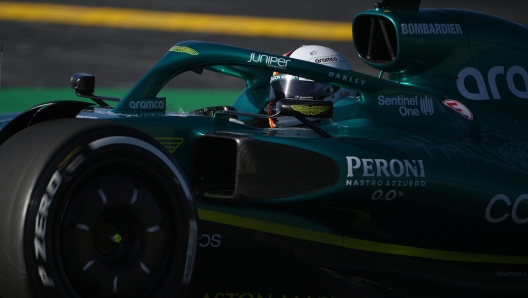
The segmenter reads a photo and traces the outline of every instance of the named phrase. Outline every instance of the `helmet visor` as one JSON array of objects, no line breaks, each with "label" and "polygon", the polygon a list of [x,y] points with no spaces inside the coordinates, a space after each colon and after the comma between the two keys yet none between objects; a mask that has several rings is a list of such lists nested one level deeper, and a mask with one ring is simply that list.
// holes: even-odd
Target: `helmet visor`
[{"label": "helmet visor", "polygon": [[319,83],[309,80],[287,75],[279,79],[273,80],[270,84],[270,93],[269,100],[278,100],[286,98],[303,99],[323,99],[335,92],[337,88],[331,85]]}]

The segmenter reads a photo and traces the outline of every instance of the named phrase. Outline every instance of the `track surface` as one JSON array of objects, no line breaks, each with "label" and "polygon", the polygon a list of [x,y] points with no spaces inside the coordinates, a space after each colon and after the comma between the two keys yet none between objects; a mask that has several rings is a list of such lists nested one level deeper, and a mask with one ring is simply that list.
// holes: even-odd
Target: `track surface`
[{"label": "track surface", "polygon": [[[150,30],[123,29],[104,27],[89,27],[0,20],[0,41],[4,46],[2,73],[2,86],[20,86],[37,87],[41,86],[67,87],[70,76],[76,72],[85,72],[95,75],[97,79],[97,86],[116,87],[130,87],[165,54],[168,48],[177,42],[190,39],[208,41],[228,44],[281,54],[302,44],[323,44],[339,51],[350,61],[354,69],[369,74],[376,75],[377,71],[369,68],[357,59],[352,42],[327,42],[304,39],[270,38],[200,33],[170,32]],[[315,20],[350,22],[357,12],[372,8],[375,1],[354,1],[334,0],[316,1],[294,0],[280,1],[258,0],[227,0],[223,1],[209,0],[148,1],[132,0],[127,1],[121,0],[109,1],[51,0],[46,2],[73,5],[132,8],[162,11],[206,13]],[[475,10],[500,16],[521,23],[528,24],[525,14],[526,2],[518,0],[490,1],[422,0],[422,7],[445,7]],[[176,86],[192,88],[204,87],[204,81],[212,81],[197,76],[180,81]],[[205,88],[239,88],[239,85],[218,81],[205,84]]]}]

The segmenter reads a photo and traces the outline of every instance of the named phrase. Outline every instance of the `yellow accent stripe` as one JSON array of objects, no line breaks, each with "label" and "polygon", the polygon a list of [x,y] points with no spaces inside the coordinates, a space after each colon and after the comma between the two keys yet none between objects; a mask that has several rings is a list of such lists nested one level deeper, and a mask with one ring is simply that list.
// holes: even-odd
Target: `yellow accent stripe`
[{"label": "yellow accent stripe", "polygon": [[172,138],[156,137],[155,139],[171,153],[174,153],[184,141],[184,139],[182,138]]},{"label": "yellow accent stripe", "polygon": [[244,228],[295,238],[304,240],[313,241],[326,244],[339,246],[343,246],[343,237],[341,236],[320,232],[294,227],[284,225],[250,218],[201,209],[198,209],[198,214],[200,219]]},{"label": "yellow accent stripe", "polygon": [[40,3],[18,2],[0,2],[0,20],[37,22],[86,26],[96,26],[135,29],[207,33],[246,36],[272,37],[332,41],[352,41],[351,24],[347,22],[313,21],[294,19],[288,19],[208,14],[169,12],[134,9],[106,7],[94,7]]},{"label": "yellow accent stripe", "polygon": [[289,226],[255,219],[223,213],[201,209],[198,209],[198,214],[200,219],[269,233],[299,239],[354,249],[379,253],[448,261],[472,262],[487,263],[512,264],[528,264],[528,257],[469,253],[429,249],[399,245],[377,242],[346,237]]},{"label": "yellow accent stripe", "polygon": [[512,264],[528,264],[528,257],[485,254],[459,252],[439,250],[405,246],[357,239],[349,237],[345,237],[345,247],[350,248],[367,251],[374,252],[416,257],[439,260],[467,262],[491,263]]}]

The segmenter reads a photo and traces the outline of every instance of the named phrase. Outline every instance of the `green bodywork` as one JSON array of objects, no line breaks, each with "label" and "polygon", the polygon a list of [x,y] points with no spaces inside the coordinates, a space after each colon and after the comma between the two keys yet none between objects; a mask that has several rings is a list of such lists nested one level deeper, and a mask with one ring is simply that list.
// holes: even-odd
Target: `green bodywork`
[{"label": "green bodywork", "polygon": [[[379,62],[360,55],[367,64],[384,71],[380,78],[352,71],[345,71],[314,63],[248,49],[197,41],[187,41],[176,44],[123,98],[113,109],[86,110],[82,115],[122,122],[141,129],[161,142],[173,155],[189,178],[194,176],[194,143],[205,134],[222,133],[306,149],[331,158],[338,167],[338,177],[333,186],[301,195],[242,202],[196,198],[200,219],[344,248],[344,255],[362,251],[450,262],[454,264],[468,263],[528,266],[528,188],[528,28],[499,18],[467,11],[438,9],[423,9],[416,11],[396,11],[376,9],[360,13],[355,20],[380,16],[395,28],[395,57],[388,62]],[[279,129],[259,128],[228,120],[229,116],[218,112],[212,117],[167,112],[165,99],[156,97],[168,81],[187,71],[211,71],[245,79],[246,87],[232,104],[238,112],[262,114],[268,98],[270,78],[274,70],[360,92],[358,98],[338,98],[334,103],[333,118],[322,120],[318,126],[333,137],[325,139],[310,129]],[[464,105],[472,113],[470,118],[445,104],[443,100],[454,100]],[[248,123],[254,119],[250,116],[240,116],[239,120]],[[269,152],[270,159],[280,152]]]}]

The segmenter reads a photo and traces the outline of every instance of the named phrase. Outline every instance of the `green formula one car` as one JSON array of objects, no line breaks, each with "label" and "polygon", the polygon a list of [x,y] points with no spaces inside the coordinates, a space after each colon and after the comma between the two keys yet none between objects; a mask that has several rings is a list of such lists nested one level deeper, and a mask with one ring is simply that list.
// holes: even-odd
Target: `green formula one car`
[{"label": "green formula one car", "polygon": [[[361,60],[382,72],[376,77],[324,65],[325,60],[309,61],[220,44],[192,41],[177,43],[121,100],[94,95],[94,77],[80,72],[70,79],[76,94],[97,102],[75,101],[47,102],[17,114],[0,116],[0,297],[167,297],[240,298],[391,297],[513,296],[528,293],[528,28],[497,17],[469,11],[449,9],[419,9],[417,1],[381,2],[374,9],[358,13],[352,24],[355,47]],[[169,101],[157,95],[168,82],[183,75],[203,75],[216,73],[244,80],[246,87],[232,105],[203,108],[188,113],[167,108]],[[305,85],[316,82],[333,90],[352,90],[356,93],[329,101],[294,95],[271,102],[270,85],[281,86],[286,75]],[[303,125],[271,128],[267,124],[292,118]],[[106,103],[118,100],[114,107]]]}]

